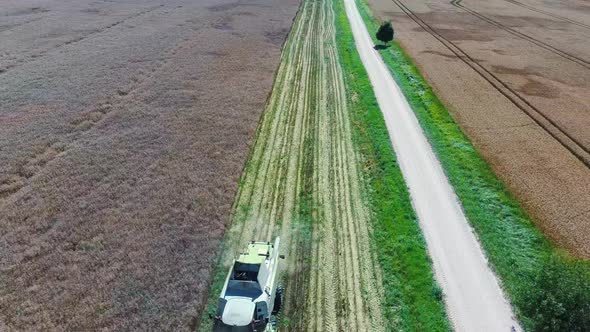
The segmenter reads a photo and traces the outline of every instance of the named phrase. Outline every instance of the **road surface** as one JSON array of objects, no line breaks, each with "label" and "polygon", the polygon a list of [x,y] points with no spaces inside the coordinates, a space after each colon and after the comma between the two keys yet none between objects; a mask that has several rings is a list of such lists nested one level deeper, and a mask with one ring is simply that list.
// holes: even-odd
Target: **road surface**
[{"label": "road surface", "polygon": [[510,305],[500,287],[497,279],[488,265],[487,260],[466,218],[455,194],[407,101],[377,52],[373,48],[373,44],[356,6],[354,0],[345,0],[345,6],[358,51],[373,86],[380,107],[383,113],[388,130],[413,202],[433,263],[436,277],[443,290],[448,314],[456,331],[509,331],[514,327],[517,331],[521,330],[515,318]]}]

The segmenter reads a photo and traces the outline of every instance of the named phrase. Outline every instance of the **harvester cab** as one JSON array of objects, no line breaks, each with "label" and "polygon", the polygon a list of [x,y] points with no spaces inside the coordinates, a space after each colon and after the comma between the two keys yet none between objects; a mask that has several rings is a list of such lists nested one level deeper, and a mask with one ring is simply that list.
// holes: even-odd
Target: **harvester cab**
[{"label": "harvester cab", "polygon": [[216,319],[216,330],[229,331],[264,331],[271,328],[271,316],[277,313],[281,305],[281,289],[278,285],[277,275],[279,258],[285,258],[279,252],[280,240],[277,236],[274,243],[268,242],[250,242],[245,252],[239,254],[238,258],[234,260],[226,279],[219,298]]}]

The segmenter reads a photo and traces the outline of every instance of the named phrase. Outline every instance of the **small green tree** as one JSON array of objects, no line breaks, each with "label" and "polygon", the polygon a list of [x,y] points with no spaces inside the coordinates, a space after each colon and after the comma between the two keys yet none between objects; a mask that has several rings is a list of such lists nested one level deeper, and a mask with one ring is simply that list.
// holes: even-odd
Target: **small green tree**
[{"label": "small green tree", "polygon": [[540,273],[526,292],[524,298],[524,313],[531,318],[533,322],[532,331],[547,332],[559,331],[578,332],[590,331],[590,265],[584,262],[568,262],[553,257],[545,263]]},{"label": "small green tree", "polygon": [[391,24],[391,22],[387,21],[382,23],[378,30],[376,34],[376,38],[386,44],[390,41],[392,41],[394,36],[394,30]]}]

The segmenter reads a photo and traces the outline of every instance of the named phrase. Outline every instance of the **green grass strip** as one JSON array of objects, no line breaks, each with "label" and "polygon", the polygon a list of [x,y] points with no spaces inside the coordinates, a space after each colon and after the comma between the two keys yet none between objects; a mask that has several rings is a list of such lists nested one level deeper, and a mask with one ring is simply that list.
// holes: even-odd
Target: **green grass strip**
[{"label": "green grass strip", "polygon": [[[480,155],[429,86],[414,64],[398,44],[394,42],[388,48],[381,51],[382,57],[408,100],[458,196],[468,218],[515,308],[518,317],[527,330],[581,331],[589,329],[590,305],[590,265],[585,261],[575,260],[554,247],[534,225],[519,204]],[[369,31],[377,31],[379,24],[364,1],[357,0],[357,5]],[[560,287],[558,281],[569,284],[569,288]],[[547,275],[548,271],[556,271],[551,275]],[[553,306],[547,305],[547,301],[552,302]],[[559,278],[553,277],[559,272]]]},{"label": "green grass strip", "polygon": [[358,54],[342,2],[337,0],[334,3],[336,14],[336,35],[341,64],[344,72],[349,105],[354,126],[353,135],[365,162],[364,166],[366,179],[369,186],[369,198],[373,212],[373,235],[374,245],[383,273],[383,280],[385,291],[384,307],[390,331],[446,331],[450,330],[442,299],[442,292],[434,280],[431,262],[427,254],[426,246],[415,215],[407,188],[396,159],[382,115],[366,72]]}]

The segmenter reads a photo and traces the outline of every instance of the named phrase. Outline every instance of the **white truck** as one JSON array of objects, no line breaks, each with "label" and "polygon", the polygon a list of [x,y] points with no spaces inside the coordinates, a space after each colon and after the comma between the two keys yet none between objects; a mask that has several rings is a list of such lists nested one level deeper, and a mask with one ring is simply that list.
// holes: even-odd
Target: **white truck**
[{"label": "white truck", "polygon": [[280,240],[277,236],[274,243],[268,242],[257,242],[253,241],[249,243],[246,251],[240,254],[233,262],[220,295],[218,304],[214,331],[262,331],[274,329],[272,317],[280,310],[282,289],[278,285],[277,275],[279,258],[285,258],[279,254]]}]

